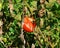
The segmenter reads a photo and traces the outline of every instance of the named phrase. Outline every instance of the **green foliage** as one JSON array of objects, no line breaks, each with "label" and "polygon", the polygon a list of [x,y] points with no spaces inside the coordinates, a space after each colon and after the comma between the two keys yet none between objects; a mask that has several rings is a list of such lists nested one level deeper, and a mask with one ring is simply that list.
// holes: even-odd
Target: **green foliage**
[{"label": "green foliage", "polygon": [[[29,33],[28,34],[25,30],[23,33],[24,33],[24,37],[26,41],[25,47],[27,48],[31,48],[31,45],[34,44],[36,48],[41,48],[39,47],[44,48],[59,48],[60,44],[60,37],[59,39],[60,35],[60,4],[55,0],[51,1],[53,0],[45,0],[47,1],[43,4],[40,4],[40,0],[36,1],[38,0],[25,0],[27,1],[23,0],[11,0],[12,4],[11,2],[11,6],[9,0],[1,0],[0,3],[0,12],[4,13],[3,14],[0,18],[3,22],[3,24],[2,28],[4,33],[0,36],[0,40],[1,38],[0,43],[0,47],[2,48],[6,48],[10,47],[14,48],[12,47],[18,48],[22,48],[23,42],[20,37],[19,39],[20,34],[21,36],[21,29],[22,31],[21,27],[22,29],[22,24],[21,24],[23,19],[21,18],[23,18],[23,14],[28,15],[26,16],[31,16],[32,15],[35,19],[36,23],[36,27],[34,31],[35,32]],[[41,17],[38,15],[39,11],[43,8],[45,9],[44,15]],[[26,7],[26,11],[24,14],[24,7]]]}]

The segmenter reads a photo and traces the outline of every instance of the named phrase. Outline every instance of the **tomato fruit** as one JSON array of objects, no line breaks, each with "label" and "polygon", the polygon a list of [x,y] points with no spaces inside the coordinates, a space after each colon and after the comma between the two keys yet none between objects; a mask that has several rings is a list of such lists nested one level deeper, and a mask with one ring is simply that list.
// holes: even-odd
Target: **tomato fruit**
[{"label": "tomato fruit", "polygon": [[24,20],[22,26],[23,24],[23,29],[27,32],[33,32],[34,28],[35,28],[36,24],[37,23],[33,22],[33,18],[25,17],[24,16]]}]

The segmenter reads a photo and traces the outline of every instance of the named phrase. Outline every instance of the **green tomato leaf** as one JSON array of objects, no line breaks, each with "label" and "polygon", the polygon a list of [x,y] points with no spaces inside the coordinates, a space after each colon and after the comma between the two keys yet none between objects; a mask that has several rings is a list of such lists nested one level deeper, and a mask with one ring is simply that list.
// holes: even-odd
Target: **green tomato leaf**
[{"label": "green tomato leaf", "polygon": [[14,29],[10,27],[9,30],[10,32],[14,32]]}]

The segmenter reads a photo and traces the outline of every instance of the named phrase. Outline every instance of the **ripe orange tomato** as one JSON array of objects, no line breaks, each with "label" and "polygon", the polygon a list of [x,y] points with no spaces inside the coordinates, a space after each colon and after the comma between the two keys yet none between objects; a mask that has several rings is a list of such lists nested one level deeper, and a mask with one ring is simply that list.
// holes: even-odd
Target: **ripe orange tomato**
[{"label": "ripe orange tomato", "polygon": [[35,28],[36,24],[37,23],[33,22],[33,18],[25,17],[24,18],[23,25],[23,29],[27,32],[33,32],[34,28]]}]

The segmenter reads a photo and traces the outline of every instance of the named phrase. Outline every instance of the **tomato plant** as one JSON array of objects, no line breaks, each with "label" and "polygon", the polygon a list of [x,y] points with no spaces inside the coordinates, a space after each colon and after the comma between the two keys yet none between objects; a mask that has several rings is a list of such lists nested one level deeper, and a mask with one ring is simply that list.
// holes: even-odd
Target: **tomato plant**
[{"label": "tomato plant", "polygon": [[0,48],[24,48],[22,47],[29,48],[59,48],[60,46],[60,37],[59,39],[60,35],[60,0],[52,0],[54,1],[50,0],[0,0]]}]

